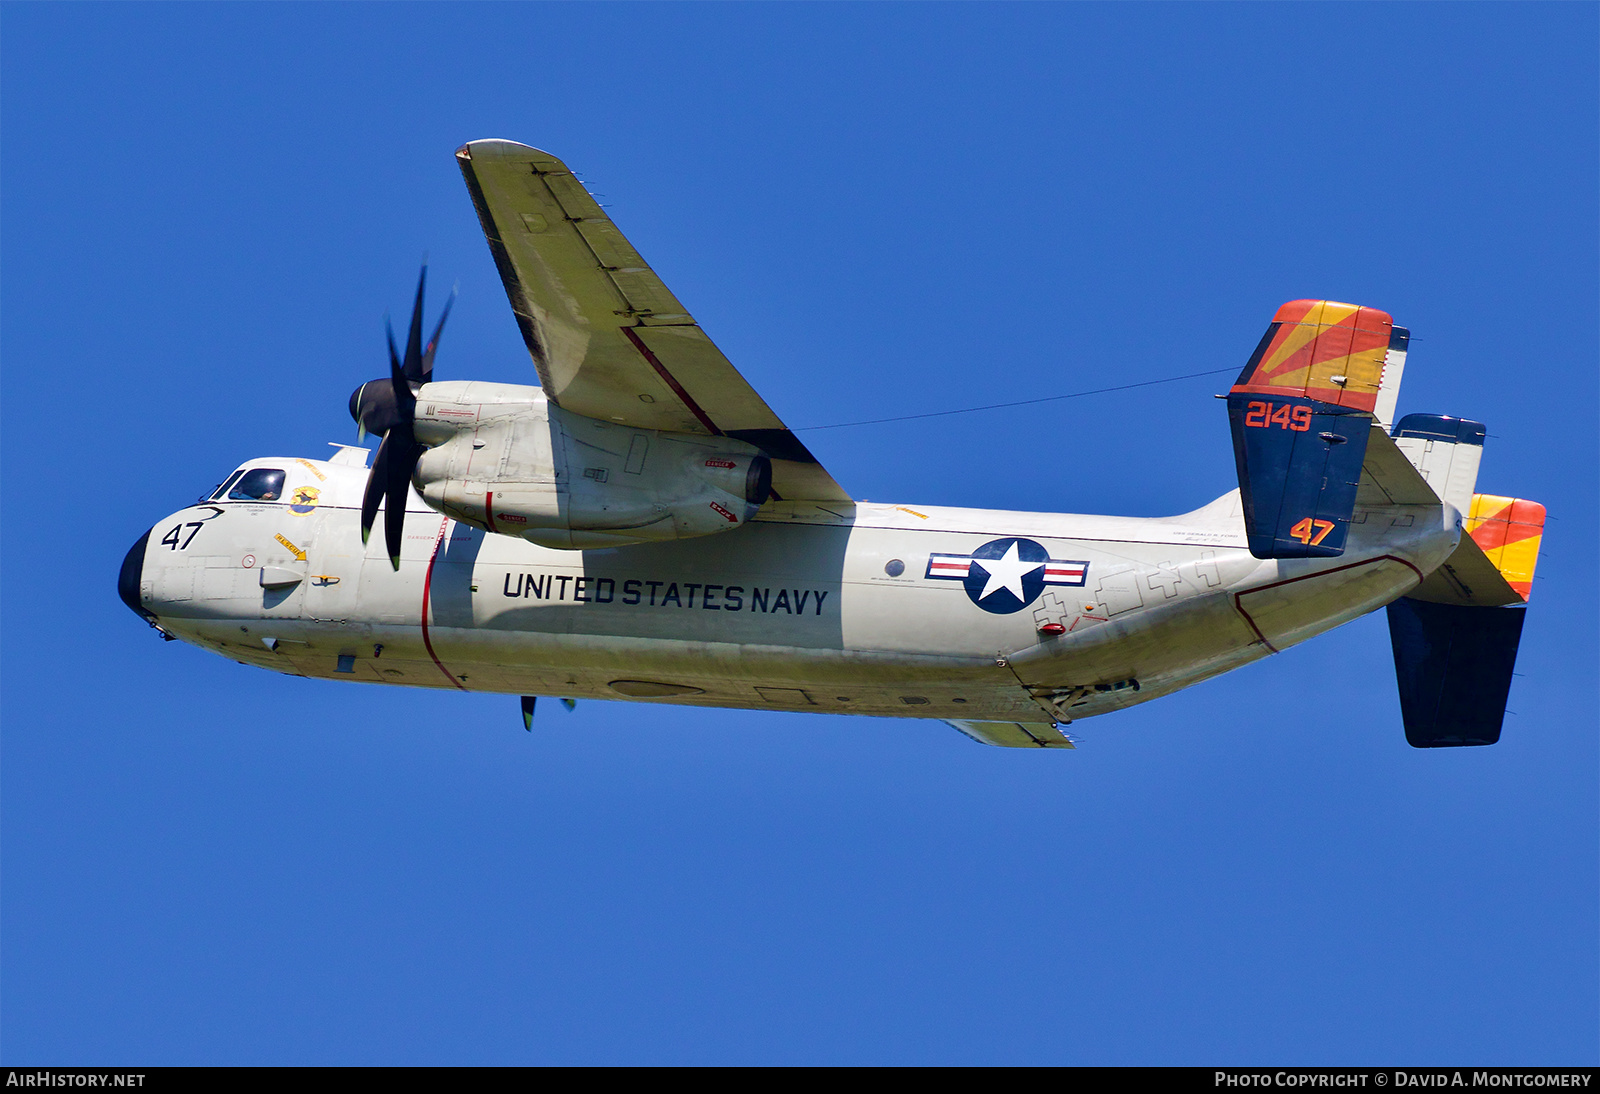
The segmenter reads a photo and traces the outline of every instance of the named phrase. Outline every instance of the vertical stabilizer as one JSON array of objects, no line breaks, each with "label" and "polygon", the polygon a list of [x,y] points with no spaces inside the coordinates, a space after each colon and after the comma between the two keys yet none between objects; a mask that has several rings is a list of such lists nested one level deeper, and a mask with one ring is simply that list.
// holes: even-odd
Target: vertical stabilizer
[{"label": "vertical stabilizer", "polygon": [[1227,398],[1249,550],[1257,558],[1335,557],[1342,554],[1360,480],[1364,456],[1393,338],[1391,316],[1378,310],[1328,301],[1301,300],[1282,305]]},{"label": "vertical stabilizer", "polygon": [[1376,420],[1386,431],[1390,430],[1394,420],[1409,344],[1409,330],[1396,326],[1392,328],[1381,379],[1373,413]]},{"label": "vertical stabilizer", "polygon": [[1507,497],[1474,494],[1464,511],[1466,532],[1454,554],[1410,594],[1387,607],[1406,737],[1415,748],[1494,744],[1499,739],[1542,536],[1545,511],[1538,503]]},{"label": "vertical stabilizer", "polygon": [[1437,414],[1410,414],[1401,419],[1393,433],[1396,443],[1438,496],[1454,507],[1465,517],[1471,508],[1484,445],[1485,429],[1484,423]]},{"label": "vertical stabilizer", "polygon": [[1473,496],[1467,515],[1466,529],[1472,539],[1525,603],[1529,599],[1546,519],[1546,508],[1539,503],[1515,498],[1479,494]]},{"label": "vertical stabilizer", "polygon": [[1494,744],[1499,739],[1526,611],[1525,606],[1481,607],[1433,603],[1405,597],[1387,606],[1404,727],[1408,743],[1419,748]]}]

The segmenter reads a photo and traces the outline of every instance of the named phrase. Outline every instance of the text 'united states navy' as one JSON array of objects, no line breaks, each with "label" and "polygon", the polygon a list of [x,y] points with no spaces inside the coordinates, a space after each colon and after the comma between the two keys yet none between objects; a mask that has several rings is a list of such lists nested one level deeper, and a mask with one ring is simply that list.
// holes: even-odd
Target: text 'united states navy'
[{"label": "text 'united states navy'", "polygon": [[502,595],[510,598],[652,607],[672,607],[803,615],[809,610],[816,616],[821,616],[829,590],[758,587],[636,579],[617,580],[612,578],[552,574],[506,573]]}]

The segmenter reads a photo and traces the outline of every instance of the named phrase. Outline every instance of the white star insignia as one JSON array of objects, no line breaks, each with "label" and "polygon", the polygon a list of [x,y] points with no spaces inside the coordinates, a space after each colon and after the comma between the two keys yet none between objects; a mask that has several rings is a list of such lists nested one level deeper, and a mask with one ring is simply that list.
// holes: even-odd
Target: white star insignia
[{"label": "white star insignia", "polygon": [[1019,543],[1014,542],[1000,559],[973,559],[972,563],[984,569],[989,578],[978,600],[983,600],[999,589],[1003,588],[1013,593],[1019,601],[1027,601],[1022,585],[1023,578],[1044,567],[1045,562],[1030,562],[1021,560],[1019,556]]}]

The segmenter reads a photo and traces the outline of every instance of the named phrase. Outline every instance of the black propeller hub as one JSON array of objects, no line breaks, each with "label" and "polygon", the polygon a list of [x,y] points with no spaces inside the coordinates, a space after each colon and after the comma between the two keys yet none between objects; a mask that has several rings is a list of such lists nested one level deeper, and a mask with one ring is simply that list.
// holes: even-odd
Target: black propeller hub
[{"label": "black propeller hub", "polygon": [[366,432],[381,437],[402,420],[391,377],[384,377],[364,383],[352,393],[349,406],[352,419]]}]

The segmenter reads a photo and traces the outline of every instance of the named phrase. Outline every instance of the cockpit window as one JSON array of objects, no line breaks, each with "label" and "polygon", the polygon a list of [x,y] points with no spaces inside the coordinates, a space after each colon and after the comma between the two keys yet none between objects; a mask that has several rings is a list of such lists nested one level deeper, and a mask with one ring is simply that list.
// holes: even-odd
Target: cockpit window
[{"label": "cockpit window", "polygon": [[245,472],[227,493],[228,500],[242,500],[275,501],[281,500],[286,471],[280,469],[254,468]]},{"label": "cockpit window", "polygon": [[225,496],[230,487],[244,474],[244,469],[236,471],[213,491],[203,496],[200,500],[217,500]]}]

